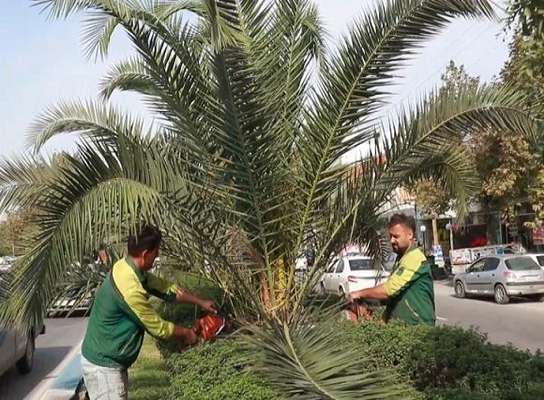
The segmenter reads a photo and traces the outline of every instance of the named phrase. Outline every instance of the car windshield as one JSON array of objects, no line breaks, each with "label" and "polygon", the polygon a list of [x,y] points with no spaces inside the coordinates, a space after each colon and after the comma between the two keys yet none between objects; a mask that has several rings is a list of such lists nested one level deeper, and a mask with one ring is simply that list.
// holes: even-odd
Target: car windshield
[{"label": "car windshield", "polygon": [[371,270],[374,269],[372,264],[372,260],[370,259],[351,259],[350,261],[349,259],[350,270],[353,271]]},{"label": "car windshield", "polygon": [[514,271],[536,270],[540,270],[539,266],[532,258],[528,257],[517,257],[515,258],[511,258],[506,260],[505,262],[508,269]]},{"label": "car windshield", "polygon": [[538,262],[540,266],[544,266],[544,256],[540,255],[542,256],[538,256],[536,257]]}]

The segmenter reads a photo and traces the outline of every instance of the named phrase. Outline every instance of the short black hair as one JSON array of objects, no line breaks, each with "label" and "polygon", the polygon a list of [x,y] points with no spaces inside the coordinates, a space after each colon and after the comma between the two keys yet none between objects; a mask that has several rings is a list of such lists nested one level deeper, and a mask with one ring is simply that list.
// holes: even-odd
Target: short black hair
[{"label": "short black hair", "polygon": [[137,235],[131,235],[128,237],[127,246],[129,255],[133,256],[137,256],[145,250],[149,250],[148,251],[156,249],[161,245],[162,235],[160,231],[157,227],[148,225],[143,225],[138,231]]},{"label": "short black hair", "polygon": [[405,215],[405,214],[400,213],[398,214],[394,214],[390,219],[388,224],[388,228],[390,228],[396,225],[402,225],[412,230],[412,231],[415,236],[416,232],[416,223],[414,217]]}]

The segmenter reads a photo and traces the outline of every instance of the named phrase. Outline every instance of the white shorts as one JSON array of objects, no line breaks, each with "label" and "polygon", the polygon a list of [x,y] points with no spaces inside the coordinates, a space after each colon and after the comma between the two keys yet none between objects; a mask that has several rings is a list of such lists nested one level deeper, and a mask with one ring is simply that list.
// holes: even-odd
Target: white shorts
[{"label": "white shorts", "polygon": [[81,356],[81,363],[85,384],[90,400],[128,400],[128,376],[127,369],[123,368],[116,368],[104,367],[96,365]]}]

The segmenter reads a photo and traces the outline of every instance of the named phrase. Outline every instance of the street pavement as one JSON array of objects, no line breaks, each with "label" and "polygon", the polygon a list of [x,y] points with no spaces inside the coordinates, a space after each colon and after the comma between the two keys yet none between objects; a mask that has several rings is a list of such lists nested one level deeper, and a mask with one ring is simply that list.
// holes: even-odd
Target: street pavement
[{"label": "street pavement", "polygon": [[534,352],[538,349],[544,349],[544,303],[521,299],[513,299],[510,304],[502,305],[496,304],[492,298],[476,298],[460,299],[455,297],[453,289],[447,282],[435,282],[435,297],[438,321],[439,324],[456,325],[466,328],[476,327],[480,332],[487,334],[490,341],[497,344],[505,344],[510,343],[523,350],[528,349]]},{"label": "street pavement", "polygon": [[36,343],[36,349],[33,370],[27,375],[21,375],[13,368],[0,377],[0,400],[21,400],[26,398],[32,400],[40,386],[44,385],[49,381],[53,380],[56,376],[55,370],[82,340],[85,332],[87,322],[87,318],[61,318],[57,319],[45,319],[46,330],[46,334],[38,336]]}]

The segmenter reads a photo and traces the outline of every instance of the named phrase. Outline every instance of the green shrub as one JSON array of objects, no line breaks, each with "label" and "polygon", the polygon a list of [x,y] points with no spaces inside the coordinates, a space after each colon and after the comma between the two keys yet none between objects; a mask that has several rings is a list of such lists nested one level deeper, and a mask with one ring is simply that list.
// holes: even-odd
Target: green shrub
[{"label": "green shrub", "polygon": [[453,399],[458,400],[479,399],[486,400],[490,398],[504,400],[544,399],[541,386],[534,385],[544,379],[544,358],[540,355],[532,355],[509,346],[501,346],[489,344],[485,335],[472,331],[451,327],[406,326],[398,323],[392,323],[387,325],[372,322],[359,325],[345,325],[349,341],[360,349],[361,355],[373,357],[376,367],[397,367],[400,374],[406,379],[411,380],[415,388],[427,394],[427,398],[431,400]]},{"label": "green shrub", "polygon": [[242,346],[233,339],[222,339],[212,343],[198,346],[186,352],[178,354],[171,354],[167,360],[167,367],[171,373],[169,399],[174,400],[231,400],[279,400],[280,396],[268,385],[249,371],[247,367],[248,363],[243,351]]},{"label": "green shrub", "polygon": [[[221,306],[223,301],[223,293],[221,289],[216,286],[210,281],[198,275],[189,273],[178,272],[169,274],[166,279],[177,283],[181,287],[203,298],[214,300],[217,305]],[[158,311],[161,317],[176,324],[188,327],[193,325],[194,321],[202,315],[202,311],[196,306],[187,304],[171,303],[161,302],[157,305]],[[166,358],[172,353],[177,352],[177,347],[175,342],[169,340],[167,341],[158,341],[157,345],[162,355]]]},{"label": "green shrub", "polygon": [[477,393],[469,391],[462,389],[449,389],[443,390],[437,389],[427,393],[426,400],[493,400],[497,399],[492,395],[488,394]]},{"label": "green shrub", "polygon": [[[408,326],[398,323],[382,324],[375,321],[356,325],[349,322],[339,322],[338,328],[344,330],[346,337],[345,345],[358,348],[363,359],[372,360],[369,369],[395,368],[403,381],[410,381],[418,393],[410,394],[411,398],[425,398],[430,400],[535,400],[544,398],[544,357],[540,354],[532,355],[509,346],[500,346],[489,344],[485,335],[476,332],[453,327]],[[170,399],[210,399],[263,400],[279,398],[268,385],[250,371],[241,351],[241,345],[231,339],[197,347],[182,354],[177,353],[172,342],[157,343],[171,372]],[[183,287],[203,297],[211,298],[221,305],[222,291],[208,281],[193,274],[177,274],[172,277]],[[174,322],[188,326],[199,316],[199,312],[194,306],[162,304],[159,311],[163,317]]]}]

